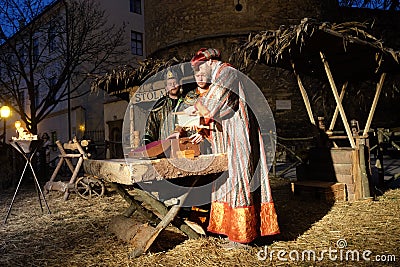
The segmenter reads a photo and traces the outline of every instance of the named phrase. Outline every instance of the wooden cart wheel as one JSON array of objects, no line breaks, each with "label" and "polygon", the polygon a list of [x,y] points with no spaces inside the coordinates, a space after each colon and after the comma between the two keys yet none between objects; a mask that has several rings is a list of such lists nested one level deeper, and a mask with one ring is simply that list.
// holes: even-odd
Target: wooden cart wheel
[{"label": "wooden cart wheel", "polygon": [[79,196],[85,199],[88,199],[95,198],[103,196],[105,191],[105,187],[104,183],[100,180],[95,178],[91,178],[90,176],[85,176],[78,178],[75,184],[76,191]]}]

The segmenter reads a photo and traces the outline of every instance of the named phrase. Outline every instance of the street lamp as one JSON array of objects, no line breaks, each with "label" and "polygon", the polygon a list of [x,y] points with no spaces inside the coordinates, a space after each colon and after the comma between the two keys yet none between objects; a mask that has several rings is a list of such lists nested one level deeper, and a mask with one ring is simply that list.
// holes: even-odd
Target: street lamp
[{"label": "street lamp", "polygon": [[1,118],[3,118],[4,123],[3,130],[4,130],[3,135],[3,142],[5,145],[6,139],[6,119],[11,115],[11,111],[10,107],[6,106],[2,106],[0,110],[0,114]]}]

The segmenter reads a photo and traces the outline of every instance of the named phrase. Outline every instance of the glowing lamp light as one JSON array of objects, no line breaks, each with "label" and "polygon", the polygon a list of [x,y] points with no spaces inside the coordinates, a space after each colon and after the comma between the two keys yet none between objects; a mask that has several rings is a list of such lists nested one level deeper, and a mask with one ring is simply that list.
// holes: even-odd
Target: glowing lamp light
[{"label": "glowing lamp light", "polygon": [[2,106],[0,110],[0,114],[1,118],[7,118],[11,115],[11,111],[10,107],[6,106]]},{"label": "glowing lamp light", "polygon": [[6,141],[6,119],[11,115],[11,111],[10,107],[6,106],[2,106],[0,110],[0,114],[1,118],[3,118],[4,123],[3,128],[3,142],[5,145]]},{"label": "glowing lamp light", "polygon": [[17,122],[16,120],[14,124],[16,129],[19,129],[21,126],[21,122],[17,120]]},{"label": "glowing lamp light", "polygon": [[84,132],[85,130],[85,125],[80,125],[79,127],[80,131]]}]

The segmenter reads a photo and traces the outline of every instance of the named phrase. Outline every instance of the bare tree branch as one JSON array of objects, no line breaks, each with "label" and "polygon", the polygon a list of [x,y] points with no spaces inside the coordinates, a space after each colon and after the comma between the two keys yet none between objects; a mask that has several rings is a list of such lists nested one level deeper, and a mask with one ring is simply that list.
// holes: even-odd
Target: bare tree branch
[{"label": "bare tree branch", "polygon": [[[37,125],[58,107],[60,102],[67,100],[68,96],[72,98],[83,96],[90,91],[87,87],[89,77],[101,73],[116,62],[123,62],[124,49],[123,38],[124,28],[108,24],[105,12],[96,0],[73,0],[55,1],[46,7],[44,1],[38,0],[25,1],[13,0],[0,0],[0,101],[10,105],[26,124],[28,129],[33,133],[37,133]],[[27,96],[29,106],[23,98],[22,93]]]}]

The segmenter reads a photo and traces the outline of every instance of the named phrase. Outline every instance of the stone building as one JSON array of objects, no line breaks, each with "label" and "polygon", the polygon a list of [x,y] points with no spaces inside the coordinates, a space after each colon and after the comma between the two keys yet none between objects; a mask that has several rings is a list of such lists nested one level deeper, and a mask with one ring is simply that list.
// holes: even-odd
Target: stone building
[{"label": "stone building", "polygon": [[[393,12],[363,9],[340,8],[337,1],[298,0],[290,1],[275,0],[271,1],[247,0],[189,1],[165,1],[147,0],[145,4],[145,49],[147,57],[159,57],[170,58],[174,56],[182,56],[193,55],[200,47],[214,47],[221,50],[223,60],[227,62],[236,45],[246,40],[250,34],[269,29],[276,30],[281,25],[299,24],[303,18],[313,18],[319,21],[339,22],[346,21],[369,21],[374,24],[374,35],[384,40],[386,44],[393,48],[400,48],[400,35],[398,34],[400,25],[399,12]],[[274,114],[278,135],[285,137],[300,137],[309,136],[310,130],[306,110],[294,76],[292,71],[271,67],[256,65],[248,75],[257,84],[264,94]],[[327,111],[320,95],[315,95],[313,99],[317,107],[315,117],[324,116]],[[307,86],[317,88],[328,86],[326,82],[310,77],[302,77]],[[349,119],[355,119],[362,120],[367,114],[361,113],[357,103]],[[388,127],[400,121],[394,111],[390,110],[394,118],[384,118]],[[388,106],[383,104],[380,108],[375,125],[379,124],[382,114]],[[400,80],[396,79],[391,83],[387,82],[386,87],[398,85]],[[379,99],[383,103],[393,100],[383,98]],[[370,99],[365,99],[365,105],[369,105]]]}]

